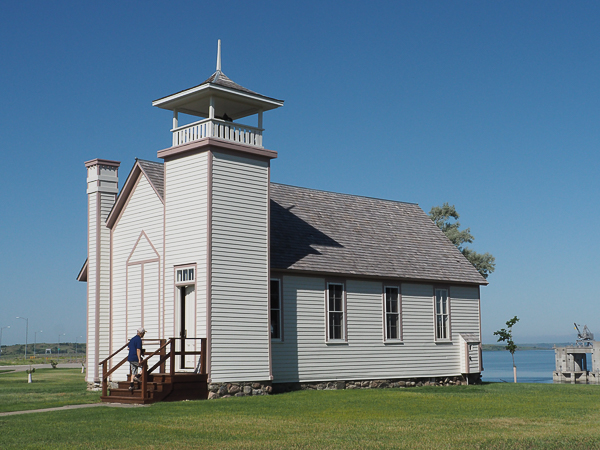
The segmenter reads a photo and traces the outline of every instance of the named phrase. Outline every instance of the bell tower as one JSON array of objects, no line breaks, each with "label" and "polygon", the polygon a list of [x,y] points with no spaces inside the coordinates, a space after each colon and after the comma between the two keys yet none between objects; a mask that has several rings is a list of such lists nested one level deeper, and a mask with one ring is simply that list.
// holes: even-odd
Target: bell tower
[{"label": "bell tower", "polygon": [[[229,79],[221,70],[221,40],[218,44],[216,72],[199,85],[154,101],[153,106],[173,111],[173,147],[208,138],[216,138],[230,142],[263,149],[263,112],[283,106],[283,101],[261,95],[243,87]],[[184,125],[179,125],[179,112],[204,119]],[[236,121],[257,115],[257,126],[243,125]]]},{"label": "bell tower", "polygon": [[[263,147],[263,112],[283,106],[283,101],[259,94],[234,82],[223,73],[221,66],[221,46],[219,40],[216,71],[201,84],[154,101],[153,105],[173,112],[172,146],[158,152],[157,157],[164,159],[165,177],[165,239],[164,262],[165,336],[186,336],[186,344],[193,338],[207,338],[207,379],[212,383],[243,382],[268,382],[272,379],[269,314],[269,205],[270,162],[278,153]],[[187,282],[185,302],[194,301],[194,320],[182,330],[177,318],[191,311],[181,299],[181,288],[174,274],[186,268],[195,267],[196,279]],[[186,124],[179,123],[183,114],[200,119]],[[256,125],[247,124],[253,115],[256,119]]]}]

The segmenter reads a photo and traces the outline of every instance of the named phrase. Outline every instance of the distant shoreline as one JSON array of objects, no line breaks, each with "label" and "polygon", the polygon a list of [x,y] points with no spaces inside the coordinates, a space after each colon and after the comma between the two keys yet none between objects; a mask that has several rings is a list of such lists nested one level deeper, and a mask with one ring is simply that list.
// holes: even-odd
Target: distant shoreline
[{"label": "distant shoreline", "polygon": [[[558,347],[574,345],[574,343],[540,343],[538,344],[517,344],[517,351],[534,350],[553,350],[554,346]],[[505,345],[495,344],[482,344],[482,351],[506,351]]]}]

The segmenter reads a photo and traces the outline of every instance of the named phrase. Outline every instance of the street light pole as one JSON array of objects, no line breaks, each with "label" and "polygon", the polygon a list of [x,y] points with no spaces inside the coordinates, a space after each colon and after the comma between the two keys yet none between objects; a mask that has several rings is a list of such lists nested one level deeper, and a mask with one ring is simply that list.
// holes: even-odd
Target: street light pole
[{"label": "street light pole", "polygon": [[17,319],[21,319],[26,320],[26,336],[25,353],[25,360],[27,360],[27,355],[28,337],[28,318],[20,317],[16,317]]},{"label": "street light pole", "polygon": [[[36,337],[38,331],[37,330],[35,333],[34,331],[34,358],[35,360],[36,353],[37,337],[37,335]],[[43,332],[43,330],[41,330],[38,332]]]},{"label": "street light pole", "polygon": [[2,349],[1,345],[2,337],[2,330],[6,328],[10,328],[10,326],[6,326],[4,327],[0,327],[0,356],[2,353]]}]

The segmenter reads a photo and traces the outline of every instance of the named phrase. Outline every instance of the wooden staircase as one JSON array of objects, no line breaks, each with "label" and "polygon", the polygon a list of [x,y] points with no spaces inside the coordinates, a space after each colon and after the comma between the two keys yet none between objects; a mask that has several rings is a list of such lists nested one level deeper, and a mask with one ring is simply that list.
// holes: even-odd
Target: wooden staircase
[{"label": "wooden staircase", "polygon": [[[127,361],[127,356],[117,364],[109,370],[108,367],[114,357],[126,348],[127,344],[99,364],[102,366],[102,393],[101,398],[102,402],[117,403],[149,404],[161,401],[173,401],[207,399],[208,395],[206,367],[206,340],[201,338],[201,352],[175,351],[175,343],[179,338],[172,338],[168,340],[159,340],[160,348],[144,359],[142,365],[141,381],[134,383],[134,391],[129,391],[130,381],[119,381],[116,388],[108,388],[108,377]],[[175,355],[193,355],[200,355],[199,373],[189,372],[175,372]],[[152,359],[159,359],[149,370],[148,362]],[[165,371],[167,360],[169,364],[169,372]],[[155,369],[161,370],[154,373]]]},{"label": "wooden staircase", "polygon": [[135,390],[129,391],[130,381],[125,381],[118,382],[118,388],[109,389],[107,396],[101,396],[102,402],[117,403],[124,403],[147,404],[163,401],[175,401],[188,400],[207,399],[208,395],[207,382],[207,374],[183,373],[176,373],[173,377],[168,373],[157,373],[150,375],[146,387],[145,396],[143,394],[141,381],[135,383]]}]

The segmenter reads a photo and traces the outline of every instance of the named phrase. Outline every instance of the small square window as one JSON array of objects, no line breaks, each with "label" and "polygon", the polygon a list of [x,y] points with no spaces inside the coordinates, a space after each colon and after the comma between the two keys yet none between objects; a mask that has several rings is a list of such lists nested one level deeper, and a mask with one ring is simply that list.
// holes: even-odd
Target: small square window
[{"label": "small square window", "polygon": [[177,269],[176,272],[176,283],[179,284],[193,284],[195,278],[194,275],[195,268],[186,268],[184,269]]}]

